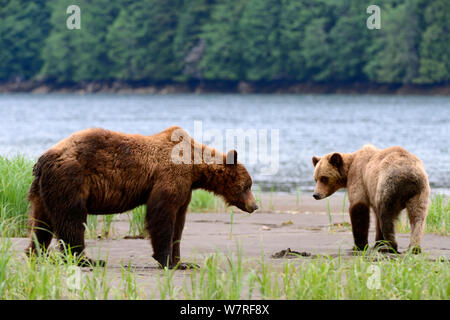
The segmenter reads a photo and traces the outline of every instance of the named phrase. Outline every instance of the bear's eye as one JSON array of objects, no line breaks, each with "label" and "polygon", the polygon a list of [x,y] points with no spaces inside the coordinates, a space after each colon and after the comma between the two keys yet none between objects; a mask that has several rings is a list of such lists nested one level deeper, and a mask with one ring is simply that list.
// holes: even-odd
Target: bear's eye
[{"label": "bear's eye", "polygon": [[323,176],[323,177],[320,178],[320,180],[323,184],[327,184],[328,182],[328,178]]}]

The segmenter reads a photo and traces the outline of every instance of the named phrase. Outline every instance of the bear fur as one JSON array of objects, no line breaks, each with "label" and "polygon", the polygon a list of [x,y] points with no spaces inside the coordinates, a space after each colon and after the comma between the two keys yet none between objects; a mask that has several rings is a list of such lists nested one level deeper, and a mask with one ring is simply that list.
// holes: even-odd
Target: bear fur
[{"label": "bear fur", "polygon": [[[86,219],[88,214],[96,215],[122,213],[144,204],[147,206],[146,227],[151,239],[155,259],[163,266],[186,268],[189,264],[179,264],[180,256],[180,243],[187,210],[193,189],[202,188],[223,197],[226,202],[248,212],[256,211],[257,207],[251,190],[252,180],[245,167],[237,161],[237,153],[234,149],[226,155],[195,141],[181,127],[171,127],[157,134],[149,136],[122,133],[101,129],[89,129],[75,133],[53,146],[39,158],[33,169],[34,180],[29,191],[31,236],[31,241],[27,253],[37,251],[37,244],[47,249],[53,236],[70,246],[72,251],[83,257],[82,262],[93,262],[82,254],[85,247],[84,236]],[[174,146],[184,147],[186,161],[180,163],[173,160]],[[223,161],[207,162],[202,156],[206,152]]]},{"label": "bear fur", "polygon": [[355,249],[363,250],[368,244],[368,234],[370,219],[370,207],[376,216],[376,245],[382,246],[381,250],[398,252],[398,246],[395,238],[394,221],[406,207],[411,227],[410,247],[414,253],[420,252],[420,245],[424,230],[428,210],[430,190],[427,174],[421,160],[401,147],[396,146],[381,150],[371,145],[366,145],[355,153],[331,153],[322,157],[313,157],[312,162],[315,167],[314,176],[316,183],[315,191],[313,196],[318,200],[329,196],[341,188],[347,188],[350,205],[350,215],[355,245]]}]

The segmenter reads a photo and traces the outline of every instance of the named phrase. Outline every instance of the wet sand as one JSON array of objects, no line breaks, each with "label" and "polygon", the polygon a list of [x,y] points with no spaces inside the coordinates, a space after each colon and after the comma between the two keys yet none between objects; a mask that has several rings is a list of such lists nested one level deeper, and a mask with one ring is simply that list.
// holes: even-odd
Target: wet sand
[{"label": "wet sand", "polygon": [[[262,209],[252,214],[235,212],[232,225],[229,213],[188,213],[181,245],[182,261],[200,263],[207,255],[219,252],[226,254],[236,253],[239,247],[245,259],[260,260],[262,253],[266,261],[275,264],[285,262],[285,259],[274,259],[271,255],[288,248],[294,251],[305,252],[312,255],[308,257],[301,257],[296,259],[307,261],[318,254],[351,259],[354,253],[351,251],[353,240],[347,212],[342,216],[343,199],[340,195],[330,198],[331,224],[326,200],[318,201],[302,198],[298,210],[295,196],[284,195],[284,197],[278,195],[271,210],[263,203],[268,200],[264,195]],[[119,215],[115,221],[112,239],[87,240],[87,252],[90,257],[108,259],[108,269],[120,279],[120,266],[130,264],[135,267],[139,279],[153,286],[160,271],[152,257],[152,248],[148,239],[123,239],[129,229],[126,215]],[[425,233],[422,244],[423,252],[431,259],[442,256],[450,258],[450,237]],[[409,234],[396,233],[400,251],[406,250],[409,243]],[[14,238],[14,246],[19,252],[27,246],[28,239]],[[368,243],[373,246],[375,234],[373,216]],[[176,276],[176,281],[180,284],[190,271],[179,271]]]}]

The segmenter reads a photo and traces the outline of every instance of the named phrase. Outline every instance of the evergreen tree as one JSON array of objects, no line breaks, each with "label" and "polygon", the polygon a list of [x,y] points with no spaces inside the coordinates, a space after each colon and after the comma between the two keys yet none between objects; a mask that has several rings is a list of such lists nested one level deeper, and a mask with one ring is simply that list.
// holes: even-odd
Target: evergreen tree
[{"label": "evergreen tree", "polygon": [[302,56],[305,62],[305,66],[308,79],[318,82],[324,82],[329,81],[332,77],[332,71],[330,67],[332,59],[332,53],[330,49],[330,41],[328,35],[327,26],[330,22],[328,18],[324,17],[312,19],[305,29],[305,35],[302,42]]},{"label": "evergreen tree", "polygon": [[[306,28],[310,24],[312,20],[331,14],[331,6],[322,1],[312,0],[299,0],[295,1],[289,0],[282,0],[279,25],[281,60],[283,78],[302,81],[307,80],[309,76],[303,51],[306,50],[306,55],[309,55],[307,46],[305,46]],[[315,42],[310,37],[306,42]]]},{"label": "evergreen tree", "polygon": [[420,18],[415,6],[410,2],[406,2],[396,5],[398,6],[388,5],[382,12],[382,25],[371,45],[369,46],[368,53],[371,57],[363,70],[371,81],[382,83],[412,83],[418,74],[419,60],[417,47],[420,37],[420,30],[419,26]]},{"label": "evergreen tree", "polygon": [[114,63],[113,72],[119,79],[130,80],[163,81],[170,80],[178,73],[178,69],[173,52],[173,43],[177,22],[177,9],[179,9],[180,0],[167,0],[163,1],[153,0],[141,0],[143,1],[128,3],[121,8],[121,12],[109,31],[108,37],[109,57]]},{"label": "evergreen tree", "polygon": [[245,79],[252,81],[267,80],[271,80],[279,78],[281,74],[281,50],[279,40],[279,21],[281,2],[280,0],[249,0],[246,4],[239,26],[239,34],[240,38],[243,62],[245,69]]},{"label": "evergreen tree", "polygon": [[140,1],[138,2],[128,1],[123,3],[118,17],[108,31],[107,38],[108,56],[112,63],[111,72],[113,78],[121,80],[137,80],[148,79],[150,76],[150,71],[146,69],[148,66],[149,61],[147,45],[150,41],[151,36],[148,31],[149,27],[149,21],[146,17],[146,13],[151,9],[152,1]]},{"label": "evergreen tree", "polygon": [[32,1],[19,0],[11,1],[2,0],[0,3],[0,80],[26,80],[34,77],[42,66],[41,49],[50,29],[49,19],[50,11],[44,0]]},{"label": "evergreen tree", "polygon": [[[110,62],[108,58],[108,48],[105,46],[107,31],[118,13],[118,9],[117,5],[107,0],[86,0],[78,1],[62,0],[53,2],[51,22],[53,28],[50,35],[47,39],[43,52],[44,66],[42,72],[43,76],[59,82],[71,82],[104,80],[110,78]],[[81,12],[81,29],[77,29],[69,30],[66,25],[66,21],[69,16],[66,12],[67,7],[72,4],[79,5]]]},{"label": "evergreen tree", "polygon": [[205,39],[205,52],[199,66],[201,67],[204,79],[222,80],[239,80],[244,78],[243,61],[241,56],[242,52],[239,40],[239,23],[243,7],[247,1],[222,0],[213,7],[210,22],[206,24],[203,29],[202,38]]},{"label": "evergreen tree", "polygon": [[202,76],[201,70],[199,64],[203,56],[205,48],[205,42],[201,37],[203,28],[210,18],[211,10],[215,0],[185,0],[179,16],[174,42],[174,55],[181,74],[175,79],[184,80],[191,78],[201,78]]},{"label": "evergreen tree", "polygon": [[41,73],[43,77],[49,80],[53,80],[59,82],[73,82],[75,77],[76,63],[76,49],[72,43],[74,32],[78,32],[80,30],[68,31],[66,25],[66,13],[67,5],[62,1],[55,1],[51,6],[52,12],[50,22],[52,26],[52,30],[48,37],[45,41],[45,45],[42,51],[42,55],[44,63]]},{"label": "evergreen tree", "polygon": [[378,31],[372,31],[367,28],[366,23],[367,18],[366,9],[369,4],[367,1],[355,0],[341,0],[336,2],[336,6],[334,11],[335,17],[335,23],[329,33],[330,47],[332,55],[328,68],[331,72],[333,81],[355,81],[364,79],[363,67],[367,63],[366,48],[369,46],[372,34]]},{"label": "evergreen tree", "polygon": [[420,55],[420,61],[419,76],[416,82],[425,83],[436,83],[450,81],[450,13],[449,2],[446,0],[435,0],[427,3],[428,5],[425,10],[424,19],[426,28],[422,35],[419,49]]}]

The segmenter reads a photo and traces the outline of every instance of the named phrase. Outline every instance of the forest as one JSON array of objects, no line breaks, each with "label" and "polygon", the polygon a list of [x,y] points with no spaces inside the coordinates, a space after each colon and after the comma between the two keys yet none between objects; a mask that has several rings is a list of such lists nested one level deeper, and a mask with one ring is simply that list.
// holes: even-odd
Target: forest
[{"label": "forest", "polygon": [[[77,83],[97,81],[123,81],[131,83],[155,83],[201,81],[237,81],[262,82],[285,81],[323,83],[432,84],[447,84],[450,80],[450,13],[448,0],[385,0],[381,1],[339,0],[144,0],[137,1],[77,0],[0,0],[0,82],[13,82],[39,80],[54,83]],[[66,25],[68,5],[79,5],[81,12],[81,29],[69,30]],[[381,8],[381,28],[371,30],[365,25],[369,15],[366,10],[373,3]]]}]

